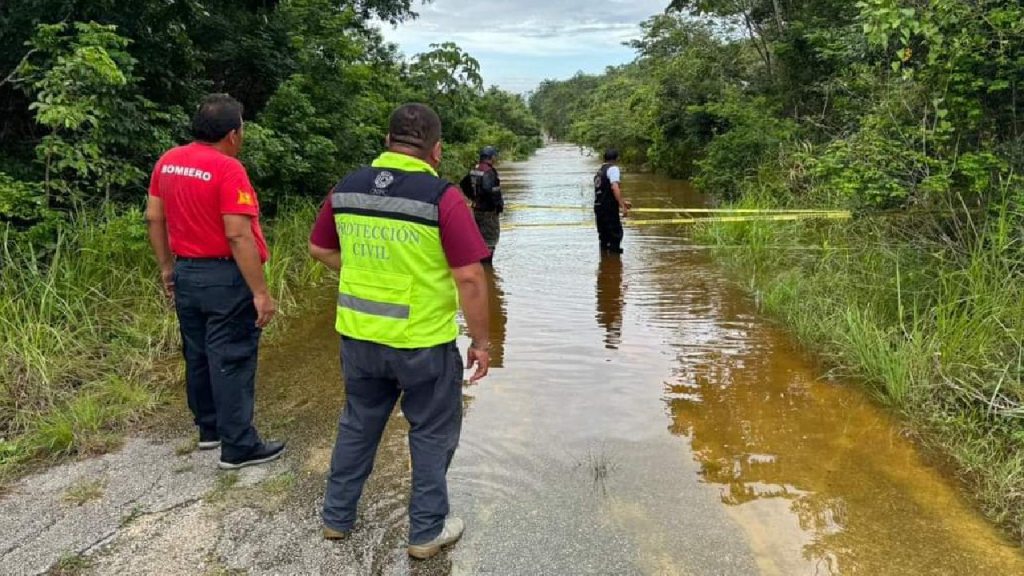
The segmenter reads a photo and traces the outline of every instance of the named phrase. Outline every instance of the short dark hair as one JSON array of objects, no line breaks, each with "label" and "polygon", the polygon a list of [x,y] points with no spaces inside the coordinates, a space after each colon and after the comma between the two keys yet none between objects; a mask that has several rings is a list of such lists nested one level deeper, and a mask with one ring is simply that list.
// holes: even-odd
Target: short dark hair
[{"label": "short dark hair", "polygon": [[411,103],[400,106],[391,114],[389,125],[389,135],[391,143],[401,145],[424,152],[428,151],[441,139],[441,122],[439,116],[427,104]]},{"label": "short dark hair", "polygon": [[204,96],[192,120],[192,134],[196,140],[209,143],[214,143],[223,140],[231,131],[241,129],[242,123],[243,105],[231,96],[217,93]]},{"label": "short dark hair", "polygon": [[611,162],[619,160],[619,151],[613,148],[609,148],[605,150],[603,157],[605,162]]}]

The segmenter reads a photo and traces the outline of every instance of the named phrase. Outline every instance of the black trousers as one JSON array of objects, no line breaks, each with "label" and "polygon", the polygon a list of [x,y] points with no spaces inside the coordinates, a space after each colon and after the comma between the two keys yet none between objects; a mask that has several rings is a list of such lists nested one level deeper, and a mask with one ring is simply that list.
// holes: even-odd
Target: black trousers
[{"label": "black trousers", "polygon": [[613,209],[609,209],[602,206],[595,206],[595,217],[601,250],[616,253],[621,252],[621,244],[624,234],[619,211],[617,205]]},{"label": "black trousers", "polygon": [[228,260],[184,260],[176,263],[174,276],[176,309],[181,333],[186,369],[188,404],[201,431],[207,434],[215,431],[222,443],[221,454],[223,459],[237,459],[247,457],[262,442],[252,423],[253,418],[258,349],[261,331],[255,324],[257,317],[252,294],[236,264]]}]

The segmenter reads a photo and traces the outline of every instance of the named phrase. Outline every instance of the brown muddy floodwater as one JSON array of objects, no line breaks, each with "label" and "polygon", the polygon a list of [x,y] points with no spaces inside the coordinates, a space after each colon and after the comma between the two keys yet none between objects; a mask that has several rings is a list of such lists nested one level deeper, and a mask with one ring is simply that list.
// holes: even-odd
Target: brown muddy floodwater
[{"label": "brown muddy floodwater", "polygon": [[[521,227],[526,224],[587,222],[595,160],[573,147],[553,144],[527,162],[501,165],[509,210],[492,277],[492,329],[497,365],[485,383],[466,389],[462,441],[449,476],[453,512],[467,520],[464,540],[438,560],[414,565],[404,555],[409,478],[404,420],[395,414],[364,497],[360,523],[346,553],[368,573],[555,575],[595,574],[724,575],[933,575],[1024,574],[1024,556],[974,511],[951,480],[929,464],[901,434],[901,425],[854,385],[833,382],[777,328],[759,316],[752,301],[726,280],[705,251],[691,244],[686,227],[627,226],[623,257],[602,259],[591,227]],[[291,436],[302,479],[298,505],[306,514],[317,514],[342,397],[329,289],[321,307],[265,352],[261,375],[261,416],[269,430]],[[623,188],[637,207],[699,206],[703,201],[686,183],[626,172]],[[516,205],[578,205],[580,210],[515,209]]]}]

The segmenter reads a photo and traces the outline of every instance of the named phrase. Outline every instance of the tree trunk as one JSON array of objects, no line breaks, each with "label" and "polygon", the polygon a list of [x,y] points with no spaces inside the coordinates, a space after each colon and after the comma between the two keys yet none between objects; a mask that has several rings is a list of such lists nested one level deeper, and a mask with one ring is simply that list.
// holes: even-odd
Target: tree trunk
[{"label": "tree trunk", "polygon": [[52,158],[52,149],[47,150],[45,165],[44,184],[44,204],[46,209],[48,210],[52,208],[50,200],[51,200],[51,190],[50,177]]},{"label": "tree trunk", "polygon": [[784,21],[780,4],[780,0],[772,0],[773,4],[774,14],[779,33],[781,34],[784,30]]},{"label": "tree trunk", "polygon": [[769,82],[773,82],[773,75],[772,62],[769,43],[764,39],[763,34],[759,33],[748,12],[743,13],[744,22],[748,30],[748,34],[755,45],[755,47],[765,64]]},{"label": "tree trunk", "polygon": [[1018,85],[1015,79],[1011,83],[1011,101],[1012,121],[1014,129],[1014,138],[1018,141],[1022,135],[1020,129],[1017,107],[1018,93]]}]

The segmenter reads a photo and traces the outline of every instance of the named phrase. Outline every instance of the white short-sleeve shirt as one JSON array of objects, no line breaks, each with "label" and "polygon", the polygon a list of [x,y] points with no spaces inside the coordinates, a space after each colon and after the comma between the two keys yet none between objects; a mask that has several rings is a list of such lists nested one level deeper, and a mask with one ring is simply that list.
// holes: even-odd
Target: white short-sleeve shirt
[{"label": "white short-sleeve shirt", "polygon": [[607,171],[607,177],[611,183],[621,183],[621,174],[619,166],[610,166]]}]

